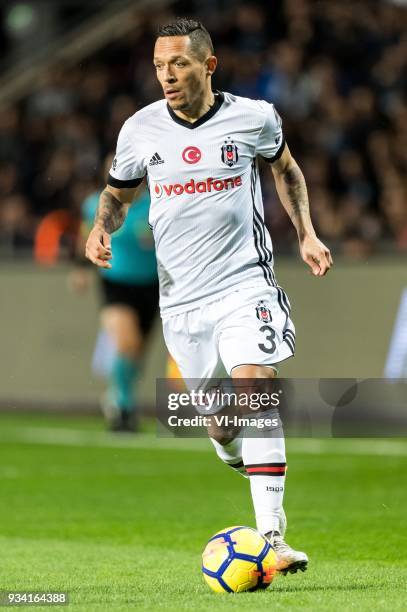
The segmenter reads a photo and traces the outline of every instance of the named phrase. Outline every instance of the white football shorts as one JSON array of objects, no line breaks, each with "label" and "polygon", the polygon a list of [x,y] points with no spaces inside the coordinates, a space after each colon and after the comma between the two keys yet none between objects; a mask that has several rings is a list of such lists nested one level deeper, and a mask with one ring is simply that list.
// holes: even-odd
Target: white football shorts
[{"label": "white football shorts", "polygon": [[277,370],[276,364],[294,355],[295,349],[295,329],[290,317],[290,303],[284,291],[279,287],[253,287],[231,291],[228,295],[210,303],[186,312],[163,318],[163,333],[168,350],[176,362],[184,379],[205,379],[224,376],[224,370],[229,376],[235,367],[249,364],[270,366]]}]

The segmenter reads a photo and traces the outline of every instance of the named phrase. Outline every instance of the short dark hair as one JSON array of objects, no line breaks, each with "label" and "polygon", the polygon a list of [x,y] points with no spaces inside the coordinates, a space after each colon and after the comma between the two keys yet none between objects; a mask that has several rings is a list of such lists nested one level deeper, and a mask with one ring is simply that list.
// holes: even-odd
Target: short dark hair
[{"label": "short dark hair", "polygon": [[209,33],[200,21],[184,18],[179,18],[175,21],[165,25],[159,26],[158,31],[158,37],[181,36],[189,36],[191,43],[191,48],[195,55],[201,60],[205,59],[205,52],[209,50],[212,56],[214,52],[213,44]]}]

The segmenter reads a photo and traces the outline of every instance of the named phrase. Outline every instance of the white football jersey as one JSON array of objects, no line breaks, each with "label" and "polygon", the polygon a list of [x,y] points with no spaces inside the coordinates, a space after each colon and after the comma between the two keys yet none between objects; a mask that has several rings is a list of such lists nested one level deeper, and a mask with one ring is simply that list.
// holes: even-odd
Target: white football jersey
[{"label": "white football jersey", "polygon": [[193,124],[179,118],[164,100],[157,101],[137,112],[125,122],[119,135],[116,154],[107,182],[114,187],[123,188],[135,186],[147,175],[151,198],[149,221],[155,239],[160,287],[160,312],[166,316],[190,310],[217,299],[239,287],[277,286],[273,270],[272,241],[264,223],[263,206],[257,161],[259,155],[272,162],[282,154],[284,143],[280,118],[272,104],[216,91],[214,104],[207,113]]}]

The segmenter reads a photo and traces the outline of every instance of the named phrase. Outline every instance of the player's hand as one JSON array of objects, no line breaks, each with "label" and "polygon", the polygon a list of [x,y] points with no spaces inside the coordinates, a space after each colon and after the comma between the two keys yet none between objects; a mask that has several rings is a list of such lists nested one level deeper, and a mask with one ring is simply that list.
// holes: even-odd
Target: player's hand
[{"label": "player's hand", "polygon": [[112,265],[108,262],[112,259],[111,246],[111,238],[109,234],[96,225],[91,231],[87,240],[85,251],[86,257],[93,263],[99,267],[111,269]]},{"label": "player's hand", "polygon": [[333,264],[333,260],[329,249],[315,236],[306,236],[300,243],[300,250],[301,256],[305,263],[307,263],[311,269],[313,275],[318,276],[325,276]]}]

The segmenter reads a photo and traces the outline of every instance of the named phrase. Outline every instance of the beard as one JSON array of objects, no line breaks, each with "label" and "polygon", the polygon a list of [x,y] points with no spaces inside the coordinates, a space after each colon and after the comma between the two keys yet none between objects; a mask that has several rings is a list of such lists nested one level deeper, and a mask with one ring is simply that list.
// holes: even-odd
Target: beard
[{"label": "beard", "polygon": [[200,80],[198,79],[194,79],[184,84],[181,99],[167,101],[173,111],[187,112],[193,112],[199,104],[204,94],[204,89]]},{"label": "beard", "polygon": [[168,103],[173,110],[183,111],[187,111],[190,109],[190,105],[187,101],[182,102],[178,101],[168,101]]},{"label": "beard", "polygon": [[167,100],[167,102],[172,109],[172,110],[177,111],[182,111],[180,112],[186,111],[186,112],[190,111],[193,105],[192,106],[191,101],[183,92],[181,99],[171,100]]}]

